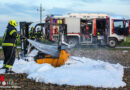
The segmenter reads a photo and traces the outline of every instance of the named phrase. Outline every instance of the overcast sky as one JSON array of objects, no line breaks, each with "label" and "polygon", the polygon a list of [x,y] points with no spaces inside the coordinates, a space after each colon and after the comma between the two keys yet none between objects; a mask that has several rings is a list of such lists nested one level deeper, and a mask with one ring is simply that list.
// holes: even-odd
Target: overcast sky
[{"label": "overcast sky", "polygon": [[105,13],[109,14],[113,16],[117,16],[130,17],[130,0],[0,0],[0,35],[3,35],[3,31],[4,31],[7,24],[10,19],[14,19],[19,22],[20,21],[39,21],[39,12],[36,10],[40,7],[40,3],[42,3],[45,10],[43,13],[43,17],[44,16],[47,14],[53,14],[60,15],[69,13],[73,12],[77,12],[84,13],[82,12],[95,13]]}]

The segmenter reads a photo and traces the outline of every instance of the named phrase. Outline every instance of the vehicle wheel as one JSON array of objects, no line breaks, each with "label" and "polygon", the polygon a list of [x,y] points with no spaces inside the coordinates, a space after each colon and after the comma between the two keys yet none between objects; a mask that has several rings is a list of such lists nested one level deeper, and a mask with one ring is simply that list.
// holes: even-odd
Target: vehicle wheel
[{"label": "vehicle wheel", "polygon": [[68,44],[72,46],[72,47],[76,47],[79,43],[78,39],[76,38],[68,38]]},{"label": "vehicle wheel", "polygon": [[114,48],[115,48],[117,44],[117,40],[115,39],[110,39],[109,42],[109,47]]}]

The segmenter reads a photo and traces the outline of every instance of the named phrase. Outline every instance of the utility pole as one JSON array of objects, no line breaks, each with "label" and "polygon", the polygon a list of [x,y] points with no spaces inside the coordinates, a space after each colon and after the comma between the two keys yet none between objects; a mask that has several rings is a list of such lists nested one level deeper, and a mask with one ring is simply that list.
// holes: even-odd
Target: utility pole
[{"label": "utility pole", "polygon": [[36,10],[40,12],[40,23],[42,23],[42,12],[46,10],[44,8],[43,10],[42,4],[41,2],[40,7],[41,8]]}]

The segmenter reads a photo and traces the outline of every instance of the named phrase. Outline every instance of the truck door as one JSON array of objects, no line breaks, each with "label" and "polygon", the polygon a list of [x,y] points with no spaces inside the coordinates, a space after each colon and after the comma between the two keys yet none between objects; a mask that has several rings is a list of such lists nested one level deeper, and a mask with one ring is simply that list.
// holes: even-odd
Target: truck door
[{"label": "truck door", "polygon": [[84,43],[88,44],[89,42],[89,44],[92,43],[92,35],[93,31],[92,33],[93,25],[93,20],[81,19],[81,26],[80,24],[81,28],[81,31],[80,29],[81,35],[82,39],[81,37],[81,42]]},{"label": "truck door", "polygon": [[129,27],[129,35],[130,33],[130,20],[128,21]]},{"label": "truck door", "polygon": [[113,33],[119,35],[124,35],[124,24],[125,26],[124,22],[125,24],[124,20],[119,20],[118,19],[114,20],[114,22]]},{"label": "truck door", "polygon": [[108,17],[106,17],[106,21],[105,32],[104,39],[106,44],[107,44],[108,38],[110,31],[109,33],[110,27],[110,18]]},{"label": "truck door", "polygon": [[105,29],[105,33],[108,37],[109,32],[110,20],[108,16],[106,19],[106,25]]},{"label": "truck door", "polygon": [[93,35],[95,38],[96,35],[96,31],[97,33],[96,28],[96,19],[93,19]]},{"label": "truck door", "polygon": [[96,22],[96,28],[95,32],[97,32],[93,34],[96,34],[97,38],[97,41],[98,45],[106,45],[106,40],[108,35],[106,34],[108,34],[109,20],[109,18],[107,22],[107,19],[97,19]]},{"label": "truck door", "polygon": [[121,19],[118,20],[117,18],[116,20],[112,20],[114,21],[113,30],[112,30],[114,34],[116,34],[120,36],[120,35],[123,36],[127,36],[129,32],[129,20],[125,20]]},{"label": "truck door", "polygon": [[92,25],[93,21],[91,20],[89,20],[86,25],[85,28],[86,32],[85,33],[86,42],[87,41],[90,43],[92,43],[92,28],[93,30]]},{"label": "truck door", "polygon": [[130,21],[129,20],[125,20],[123,21],[124,27],[124,35],[127,36],[128,36],[128,35],[130,32]]}]

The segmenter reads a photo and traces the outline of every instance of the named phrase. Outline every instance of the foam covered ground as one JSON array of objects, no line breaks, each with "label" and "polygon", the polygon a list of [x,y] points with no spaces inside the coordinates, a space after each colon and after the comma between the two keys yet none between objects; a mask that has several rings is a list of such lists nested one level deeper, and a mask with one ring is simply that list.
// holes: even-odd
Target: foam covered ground
[{"label": "foam covered ground", "polygon": [[[48,64],[42,64],[40,65],[34,62],[32,57],[28,58],[29,60],[29,62],[22,60],[16,60],[14,65],[13,70],[18,73],[27,73],[28,75],[28,77],[27,78],[36,80],[38,82],[50,83],[55,84],[62,85],[64,84],[76,86],[91,86],[98,87],[111,88],[115,88],[122,87],[126,85],[125,82],[122,81],[124,72],[123,66],[122,66],[119,64],[112,64],[98,60],[93,60],[88,58],[72,56],[73,57],[70,57],[68,61],[67,61],[65,65],[61,66],[62,67],[55,68]],[[3,61],[0,61],[0,67],[2,67],[2,65]],[[4,73],[4,70],[0,70],[0,73]]]}]

